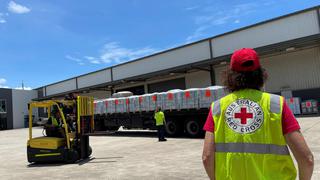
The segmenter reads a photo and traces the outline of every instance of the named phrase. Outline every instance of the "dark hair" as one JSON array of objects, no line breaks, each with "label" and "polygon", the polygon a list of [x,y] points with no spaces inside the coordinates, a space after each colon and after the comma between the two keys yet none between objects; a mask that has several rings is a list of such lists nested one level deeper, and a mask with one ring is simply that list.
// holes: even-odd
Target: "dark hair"
[{"label": "dark hair", "polygon": [[243,89],[248,89],[246,88],[260,90],[267,78],[267,74],[265,70],[266,69],[260,68],[254,71],[246,72],[237,72],[232,70],[228,67],[226,71],[224,71],[222,76],[223,78],[223,84],[232,92],[237,91]]}]

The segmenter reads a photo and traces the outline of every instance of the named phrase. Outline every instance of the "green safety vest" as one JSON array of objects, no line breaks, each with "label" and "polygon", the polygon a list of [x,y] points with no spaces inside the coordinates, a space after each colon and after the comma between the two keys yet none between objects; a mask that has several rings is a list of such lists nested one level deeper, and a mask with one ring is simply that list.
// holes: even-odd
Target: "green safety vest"
[{"label": "green safety vest", "polygon": [[59,124],[57,120],[57,119],[52,116],[51,117],[52,125],[56,126],[55,127],[59,126]]},{"label": "green safety vest", "polygon": [[163,112],[161,111],[157,112],[156,112],[154,116],[154,117],[156,121],[156,126],[163,125],[164,123],[165,117]]},{"label": "green safety vest", "polygon": [[215,175],[216,179],[227,180],[231,179],[244,180],[256,180],[260,179],[269,180],[295,180],[296,176],[296,170],[289,152],[282,130],[282,119],[283,97],[251,89],[246,89],[231,93],[212,104],[212,113],[214,121],[215,155]]}]

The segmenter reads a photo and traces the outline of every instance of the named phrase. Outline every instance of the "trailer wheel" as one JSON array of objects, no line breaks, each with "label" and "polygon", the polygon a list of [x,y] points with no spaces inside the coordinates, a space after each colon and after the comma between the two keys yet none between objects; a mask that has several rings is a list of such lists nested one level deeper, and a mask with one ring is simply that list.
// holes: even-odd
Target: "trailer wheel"
[{"label": "trailer wheel", "polygon": [[168,121],[166,124],[166,132],[168,136],[176,136],[180,135],[182,131],[182,127],[181,124],[176,121]]},{"label": "trailer wheel", "polygon": [[195,120],[190,120],[186,122],[185,126],[185,130],[188,136],[193,137],[198,137],[201,133],[201,128],[199,122]]}]

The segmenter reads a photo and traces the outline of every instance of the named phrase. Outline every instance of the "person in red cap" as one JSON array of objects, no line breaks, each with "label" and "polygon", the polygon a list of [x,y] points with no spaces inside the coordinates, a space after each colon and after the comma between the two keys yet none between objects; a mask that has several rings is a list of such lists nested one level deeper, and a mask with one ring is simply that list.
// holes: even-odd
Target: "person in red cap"
[{"label": "person in red cap", "polygon": [[202,159],[206,171],[210,179],[234,179],[245,180],[270,179],[275,180],[282,179],[294,180],[296,177],[296,170],[287,145],[288,145],[298,163],[299,175],[300,179],[311,179],[314,163],[313,156],[305,140],[300,131],[300,126],[286,103],[283,97],[261,91],[261,89],[267,77],[265,70],[261,67],[258,54],[252,49],[248,48],[244,48],[234,52],[231,57],[231,62],[229,68],[225,71],[224,84],[230,92],[228,95],[212,103],[208,117],[204,127],[206,133],[204,143]]}]

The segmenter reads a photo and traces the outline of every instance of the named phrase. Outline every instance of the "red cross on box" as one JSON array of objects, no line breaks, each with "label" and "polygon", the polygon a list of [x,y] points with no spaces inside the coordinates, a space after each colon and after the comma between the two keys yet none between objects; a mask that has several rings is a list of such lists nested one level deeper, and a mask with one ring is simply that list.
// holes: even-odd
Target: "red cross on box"
[{"label": "red cross on box", "polygon": [[241,110],[241,112],[239,113],[235,113],[235,118],[240,118],[241,120],[241,124],[247,124],[247,118],[253,118],[253,113],[247,113],[247,109],[246,107],[242,107]]}]

